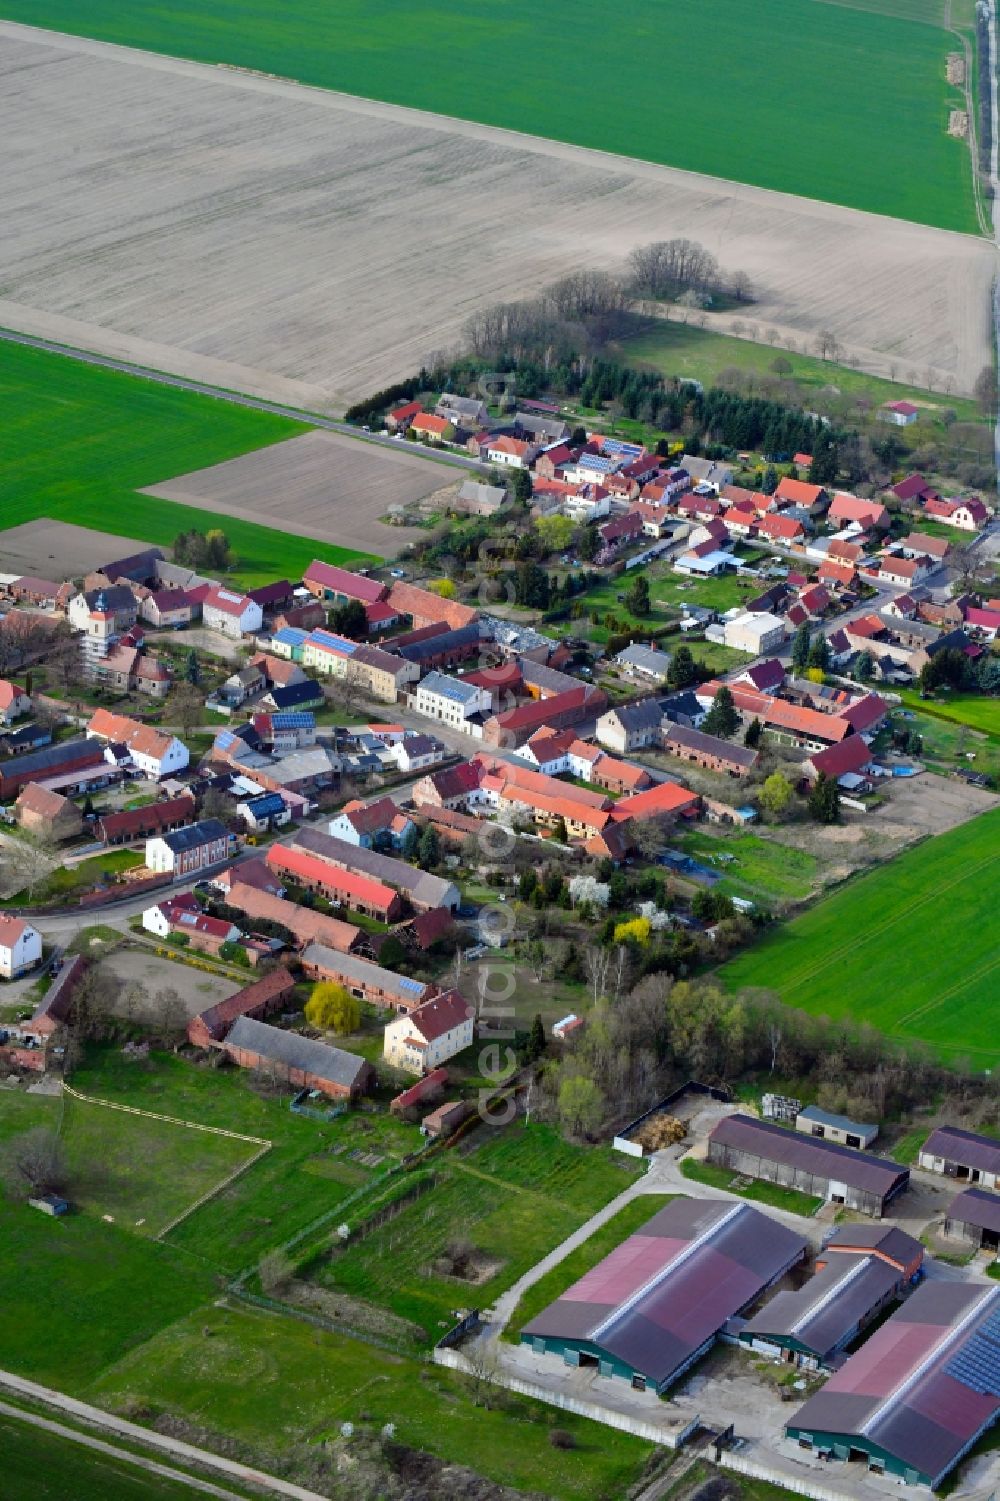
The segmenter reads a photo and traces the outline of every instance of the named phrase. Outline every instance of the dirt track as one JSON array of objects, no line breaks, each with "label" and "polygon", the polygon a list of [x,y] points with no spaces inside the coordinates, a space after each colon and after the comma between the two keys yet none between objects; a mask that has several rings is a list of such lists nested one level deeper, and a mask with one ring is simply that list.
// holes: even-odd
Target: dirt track
[{"label": "dirt track", "polygon": [[580,265],[616,266],[635,243],[682,234],[701,240],[728,269],[748,271],[759,293],[753,322],[805,338],[826,327],[865,369],[933,372],[965,392],[990,356],[988,305],[995,251],[984,241],[441,117],[0,22],[0,128],[9,147],[2,161],[5,233],[0,251],[0,322],[14,328],[325,412],[414,368],[430,352],[453,344],[467,315],[485,302],[520,296]]}]

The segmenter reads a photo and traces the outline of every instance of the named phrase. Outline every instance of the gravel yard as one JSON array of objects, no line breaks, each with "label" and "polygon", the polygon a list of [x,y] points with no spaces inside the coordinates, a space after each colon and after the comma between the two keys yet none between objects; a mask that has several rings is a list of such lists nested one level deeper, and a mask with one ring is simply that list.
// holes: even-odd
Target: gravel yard
[{"label": "gravel yard", "polygon": [[750,312],[763,338],[776,331],[809,345],[820,328],[832,330],[849,359],[878,374],[910,372],[967,393],[990,352],[989,295],[995,259],[986,241],[439,116],[1,22],[0,125],[9,148],[4,161],[5,234],[0,255],[0,324],[315,410],[330,411],[415,369],[434,351],[454,347],[467,316],[487,303],[519,297],[578,267],[617,267],[633,245],[683,235],[704,243],[728,270],[748,272],[758,297]]},{"label": "gravel yard", "polygon": [[[154,1022],[158,1016],[157,997],[160,992],[171,989],[179,996],[189,1017],[196,1015],[236,992],[240,987],[238,982],[213,975],[186,965],[137,948],[118,950],[103,960],[102,969],[120,983],[122,995],[128,987],[137,987],[142,992],[143,1002],[136,1019],[148,1023]],[[251,983],[253,976],[248,974],[246,983]]]}]

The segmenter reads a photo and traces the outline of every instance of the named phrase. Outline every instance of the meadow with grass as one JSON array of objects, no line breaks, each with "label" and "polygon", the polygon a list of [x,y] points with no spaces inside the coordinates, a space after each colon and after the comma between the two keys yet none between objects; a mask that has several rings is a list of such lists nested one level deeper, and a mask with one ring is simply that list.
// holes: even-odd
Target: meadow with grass
[{"label": "meadow with grass", "polygon": [[996,878],[1000,810],[993,810],[898,855],[892,862],[852,879],[764,940],[723,966],[719,974],[729,988],[757,987],[774,991],[786,1004],[810,1013],[865,1023],[894,1038],[922,1042],[945,1060],[968,1059],[975,1068],[993,1067],[999,1055],[994,1015],[1000,957],[996,942]]},{"label": "meadow with grass", "polygon": [[[278,11],[266,0],[181,0],[168,8],[152,0],[3,0],[2,14],[10,19],[215,64],[225,62],[316,85],[937,226],[976,233],[969,146],[946,135],[949,107],[962,105],[963,95],[945,83],[945,55],[956,46],[938,0],[915,9],[881,0],[864,8],[804,0],[707,0],[663,0],[656,8],[631,0],[612,14],[597,0],[556,0],[543,8],[516,0],[499,15],[455,5],[419,12],[397,0],[373,9],[359,1],[291,0]],[[554,80],[551,63],[575,36],[598,50],[607,76],[629,78],[627,108],[616,89],[595,89],[588,67],[563,66]],[[776,69],[780,71],[780,102],[762,103]],[[955,0],[954,23],[969,22],[966,0]],[[706,108],[708,79],[723,108]],[[669,78],[669,107],[664,107],[664,79]],[[638,54],[651,65],[636,69]]]},{"label": "meadow with grass", "polygon": [[226,533],[236,560],[231,581],[250,587],[284,576],[297,580],[314,557],[343,565],[365,560],[363,554],[288,534],[235,518],[137,493],[142,489],[188,471],[215,464],[308,431],[292,420],[31,348],[0,341],[0,397],[4,413],[4,432],[0,450],[0,492],[3,496],[2,523],[6,527],[46,518],[138,538],[168,550],[181,530],[220,528]]}]

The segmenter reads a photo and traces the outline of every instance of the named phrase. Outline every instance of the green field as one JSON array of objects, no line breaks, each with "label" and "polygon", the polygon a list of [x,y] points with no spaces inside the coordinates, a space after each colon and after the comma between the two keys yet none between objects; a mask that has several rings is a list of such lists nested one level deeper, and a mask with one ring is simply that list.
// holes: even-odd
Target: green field
[{"label": "green field", "polygon": [[[315,1443],[336,1435],[344,1420],[378,1427],[390,1420],[396,1425],[396,1441],[473,1468],[516,1489],[570,1501],[610,1501],[625,1494],[652,1447],[635,1438],[519,1397],[490,1410],[462,1399],[462,1381],[449,1372],[346,1337],[328,1335],[297,1322],[249,1312],[209,1309],[178,1322],[106,1373],[92,1389],[92,1397],[108,1407],[135,1400],[159,1410],[166,1408],[252,1445],[266,1443],[278,1454],[301,1442]],[[559,1451],[548,1440],[551,1426],[569,1429],[576,1441],[573,1450]]]},{"label": "green field", "polygon": [[1000,737],[1000,698],[971,694],[949,694],[943,697],[927,700],[922,699],[918,691],[897,687],[895,691],[905,708],[914,710],[925,716],[958,724],[994,737]]},{"label": "green field", "polygon": [[5,528],[45,517],[139,539],[168,549],[180,530],[222,528],[238,561],[231,578],[248,587],[284,576],[296,581],[314,556],[337,564],[363,558],[363,554],[293,536],[238,519],[136,493],[188,471],[228,460],[308,430],[292,420],[86,364],[75,359],[0,341],[0,396],[5,419],[0,444],[0,517]]},{"label": "green field", "polygon": [[993,1016],[1000,959],[997,943],[997,881],[1000,810],[994,810],[905,852],[878,869],[850,881],[762,942],[724,966],[719,973],[729,988],[760,987],[776,992],[785,1003],[810,1013],[863,1022],[894,1038],[923,1041],[944,1058],[969,1058],[976,1067],[993,1067],[1000,1053]]},{"label": "green field", "polygon": [[87,1448],[74,1440],[43,1431],[25,1421],[4,1414],[0,1416],[0,1454],[2,1458],[2,1494],[5,1501],[87,1501],[196,1501],[204,1492],[135,1467],[125,1459],[116,1459]]},{"label": "green field", "polygon": [[[957,39],[942,28],[942,6],[882,4],[864,9],[807,0],[662,0],[656,8],[635,0],[611,14],[598,0],[556,0],[544,7],[516,0],[499,14],[483,4],[417,10],[398,0],[373,9],[358,0],[291,0],[278,10],[269,0],[181,0],[168,7],[149,0],[2,0],[2,13],[10,19],[213,63],[228,62],[318,85],[886,214],[976,233],[969,146],[946,136],[947,109],[963,97],[945,83],[945,56]],[[563,66],[555,84],[551,63],[578,37],[608,78],[629,78],[628,105],[623,109],[620,89],[595,87],[592,67]],[[706,89],[726,107],[707,108]]]},{"label": "green field", "polygon": [[743,831],[715,834],[697,828],[671,841],[673,846],[720,873],[722,879],[715,888],[728,895],[753,900],[795,901],[806,897],[814,887],[819,871],[819,863],[813,855],[771,837],[765,838]]},{"label": "green field", "polygon": [[[933,417],[947,409],[955,412],[960,422],[982,421],[977,404],[971,399],[931,392],[901,380],[891,381],[809,355],[796,353],[751,340],[664,319],[654,328],[622,343],[619,351],[628,364],[657,369],[666,377],[691,378],[707,385],[716,383],[722,371],[736,369],[774,380],[771,361],[781,358],[792,367],[788,378],[797,381],[808,397],[834,387],[846,397],[866,397],[877,404],[904,398],[929,405],[928,416]],[[745,314],[733,315],[748,323],[754,322],[752,305]],[[921,530],[931,530],[921,522]]]}]

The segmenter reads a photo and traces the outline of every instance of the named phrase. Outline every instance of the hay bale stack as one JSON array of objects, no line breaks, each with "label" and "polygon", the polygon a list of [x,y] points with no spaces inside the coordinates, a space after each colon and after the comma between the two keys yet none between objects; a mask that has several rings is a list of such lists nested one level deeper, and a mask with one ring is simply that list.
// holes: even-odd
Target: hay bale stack
[{"label": "hay bale stack", "polygon": [[678,1118],[670,1115],[660,1114],[643,1123],[633,1134],[633,1139],[647,1151],[653,1152],[661,1150],[682,1140],[686,1134],[686,1128]]}]

